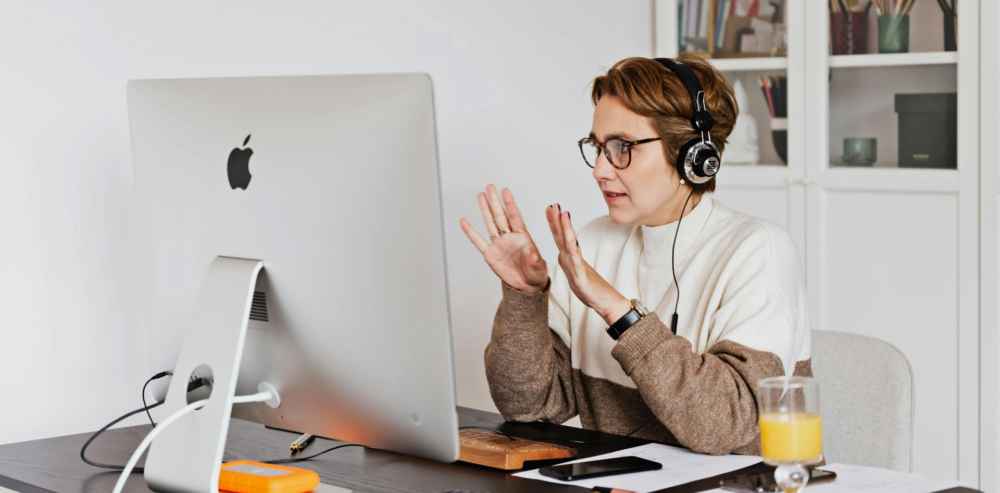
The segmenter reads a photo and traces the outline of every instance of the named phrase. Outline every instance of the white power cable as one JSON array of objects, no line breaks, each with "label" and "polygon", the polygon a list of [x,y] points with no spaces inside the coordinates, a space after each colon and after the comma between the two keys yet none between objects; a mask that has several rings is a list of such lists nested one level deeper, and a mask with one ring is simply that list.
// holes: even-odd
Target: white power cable
[{"label": "white power cable", "polygon": [[[171,424],[186,414],[205,405],[209,399],[205,399],[189,404],[175,412],[165,419],[159,422],[154,428],[143,440],[137,448],[123,470],[121,475],[114,488],[113,493],[121,493],[128,478],[140,457],[159,433]],[[232,401],[235,404],[241,403],[262,402],[270,400],[275,396],[269,391],[264,391],[251,395],[234,397]]]}]

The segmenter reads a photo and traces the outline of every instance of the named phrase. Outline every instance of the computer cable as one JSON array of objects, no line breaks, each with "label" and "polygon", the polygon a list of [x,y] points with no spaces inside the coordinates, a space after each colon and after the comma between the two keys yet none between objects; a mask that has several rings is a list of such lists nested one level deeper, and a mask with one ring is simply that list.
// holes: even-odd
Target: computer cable
[{"label": "computer cable", "polygon": [[[98,438],[101,434],[114,425],[125,419],[134,415],[157,407],[163,404],[163,402],[158,402],[130,412],[118,418],[105,426],[93,434],[86,442],[81,449],[80,454],[82,460],[86,463],[92,466],[106,469],[121,470],[126,466],[118,465],[112,465],[100,463],[89,460],[86,456],[86,452],[91,443]],[[143,472],[143,468],[137,467],[134,472]]]},{"label": "computer cable", "polygon": [[173,372],[167,371],[163,371],[153,376],[144,383],[142,390],[142,399],[143,405],[146,410],[146,413],[152,426],[155,428],[156,424],[151,416],[149,412],[149,408],[146,403],[145,394],[146,389],[149,383],[160,378],[167,376],[171,376]]},{"label": "computer cable", "polygon": [[[130,412],[116,419],[93,434],[82,447],[80,454],[82,460],[91,466],[114,470],[122,470],[126,466],[118,465],[112,465],[100,463],[89,460],[86,456],[86,452],[89,446],[103,433],[116,424],[127,418],[144,411],[147,412],[163,404],[163,402],[159,402],[146,406],[144,401],[144,407]],[[188,383],[188,392],[198,389],[206,385],[211,385],[211,382],[203,378],[196,378]],[[163,377],[165,373],[169,375],[169,372],[162,372],[150,378],[147,382]],[[143,472],[143,467],[136,467],[133,472]]]},{"label": "computer cable", "polygon": [[[146,435],[125,466],[114,488],[113,493],[121,493],[128,478],[134,468],[136,463],[155,438],[165,429],[170,425],[185,415],[203,406],[207,403],[208,399],[204,399],[189,404],[181,408],[159,423],[150,433]],[[272,399],[276,396],[270,391],[264,391],[251,395],[241,396],[237,396],[232,399],[233,404],[257,402],[264,402]]]},{"label": "computer cable", "polygon": [[[527,440],[544,441],[549,441],[554,440],[576,444],[587,445],[596,445],[614,443],[630,437],[637,432],[653,421],[657,417],[653,416],[644,423],[626,435],[620,437],[615,439],[603,441],[588,441],[567,439],[559,437],[554,437],[532,438]],[[492,432],[503,435],[512,440],[516,439],[499,430],[487,427],[477,426],[465,426],[458,429],[478,429]]]},{"label": "computer cable", "polygon": [[332,451],[343,448],[350,447],[356,447],[369,448],[362,445],[346,443],[348,444],[342,444],[322,451],[311,456],[295,458],[279,459],[265,461],[261,461],[262,463],[271,464],[283,464],[292,463],[310,460]]}]

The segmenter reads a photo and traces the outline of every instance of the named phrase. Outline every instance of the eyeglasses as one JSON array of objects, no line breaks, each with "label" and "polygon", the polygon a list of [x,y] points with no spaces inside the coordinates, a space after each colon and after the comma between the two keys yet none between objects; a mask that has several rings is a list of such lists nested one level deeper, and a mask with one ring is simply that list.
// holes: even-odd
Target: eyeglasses
[{"label": "eyeglasses", "polygon": [[617,169],[624,169],[629,166],[631,159],[631,147],[650,142],[661,140],[661,138],[652,138],[635,141],[630,141],[617,138],[608,139],[606,142],[602,143],[590,138],[585,138],[578,141],[581,153],[586,163],[590,168],[594,168],[601,153],[602,149],[609,162]]}]

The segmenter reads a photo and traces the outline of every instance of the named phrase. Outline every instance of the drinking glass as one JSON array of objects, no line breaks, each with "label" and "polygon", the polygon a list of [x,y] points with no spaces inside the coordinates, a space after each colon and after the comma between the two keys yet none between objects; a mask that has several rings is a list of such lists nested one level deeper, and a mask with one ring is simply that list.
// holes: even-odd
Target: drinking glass
[{"label": "drinking glass", "polygon": [[806,486],[810,475],[804,466],[820,464],[823,460],[821,424],[818,381],[811,377],[775,377],[762,380],[758,383],[758,396],[759,418],[763,459],[766,464],[776,466],[775,477],[778,486],[786,493],[796,493]]}]

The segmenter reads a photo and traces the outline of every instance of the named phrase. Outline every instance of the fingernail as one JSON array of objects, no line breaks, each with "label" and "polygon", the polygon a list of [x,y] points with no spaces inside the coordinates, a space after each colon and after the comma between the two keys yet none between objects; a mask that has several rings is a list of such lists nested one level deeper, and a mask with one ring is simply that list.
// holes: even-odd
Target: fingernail
[{"label": "fingernail", "polygon": [[579,246],[579,242],[580,241],[576,240],[576,245]]},{"label": "fingernail", "polygon": [[556,205],[559,211],[561,212],[561,206],[557,203]]},{"label": "fingernail", "polygon": [[571,214],[568,210],[567,213],[568,218],[572,219],[571,218]]}]

